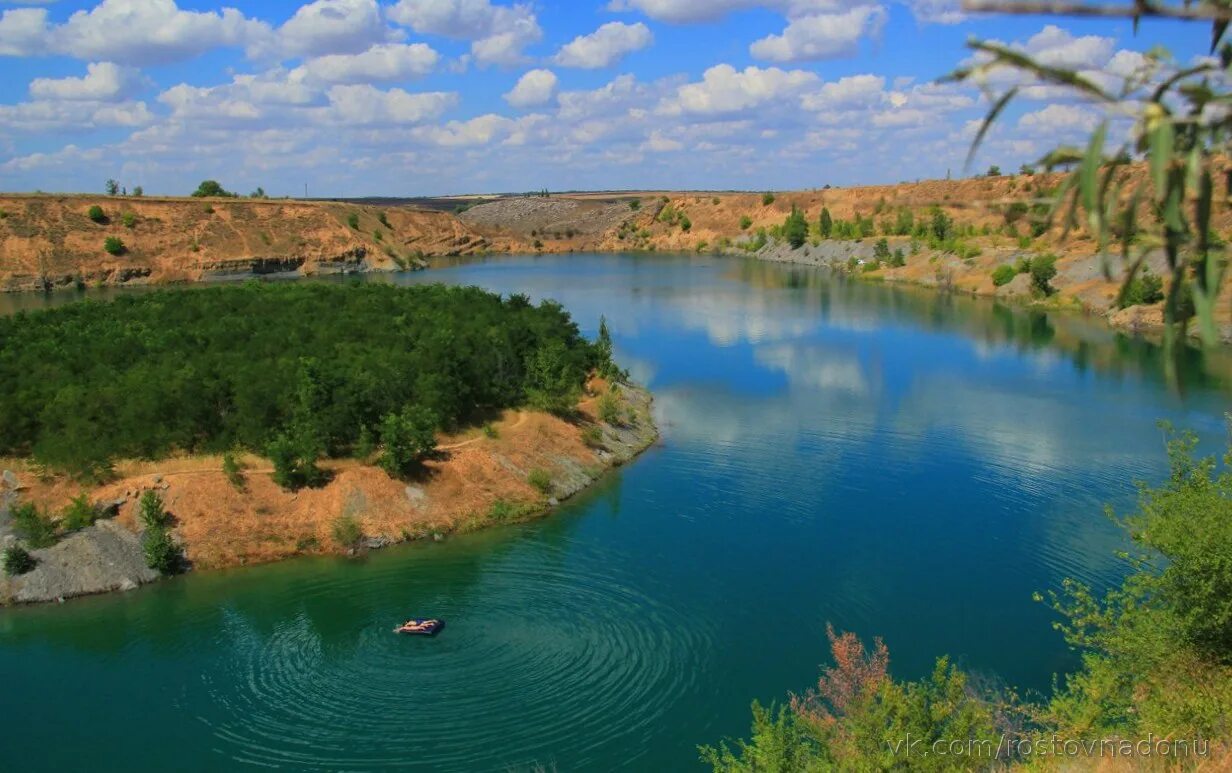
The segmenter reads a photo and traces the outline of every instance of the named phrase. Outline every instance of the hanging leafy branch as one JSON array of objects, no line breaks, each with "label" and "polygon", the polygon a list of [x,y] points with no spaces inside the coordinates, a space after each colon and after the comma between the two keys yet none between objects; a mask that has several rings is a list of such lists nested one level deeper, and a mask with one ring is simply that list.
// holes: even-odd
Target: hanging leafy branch
[{"label": "hanging leafy branch", "polygon": [[[1220,342],[1214,314],[1228,263],[1223,243],[1212,231],[1212,212],[1217,203],[1227,204],[1232,191],[1232,173],[1227,159],[1232,112],[1227,76],[1232,75],[1232,44],[1223,39],[1232,13],[1232,0],[1166,5],[1137,0],[1133,5],[1116,6],[1037,1],[996,3],[989,0],[966,0],[965,10],[1018,14],[1052,14],[1132,18],[1136,28],[1141,17],[1160,16],[1212,24],[1211,56],[1191,66],[1179,66],[1162,47],[1148,52],[1140,69],[1120,79],[1117,89],[1072,69],[1043,63],[1026,52],[995,43],[971,40],[977,61],[946,76],[945,81],[978,84],[992,103],[967,156],[969,164],[988,132],[1025,84],[1052,86],[1098,107],[1106,114],[1083,147],[1057,147],[1039,162],[1045,169],[1072,168],[1052,197],[1046,225],[1060,221],[1065,236],[1076,228],[1085,228],[1098,244],[1105,275],[1111,280],[1110,245],[1117,244],[1125,270],[1118,305],[1126,296],[1151,253],[1163,252],[1171,281],[1165,301],[1166,344],[1170,346],[1187,330],[1189,319],[1196,317],[1201,340],[1208,346]],[[1007,70],[1018,84],[997,95],[990,83]],[[1127,174],[1125,169],[1135,158],[1146,160],[1149,173],[1144,176]],[[1128,139],[1118,148],[1109,147],[1111,125],[1115,134],[1128,124]]]}]

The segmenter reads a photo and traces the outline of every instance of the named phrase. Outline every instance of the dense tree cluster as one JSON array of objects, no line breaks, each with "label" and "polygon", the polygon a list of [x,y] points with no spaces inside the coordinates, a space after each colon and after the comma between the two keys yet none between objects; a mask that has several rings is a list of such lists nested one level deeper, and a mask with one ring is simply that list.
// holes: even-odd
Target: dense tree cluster
[{"label": "dense tree cluster", "polygon": [[505,298],[471,287],[251,283],[241,286],[160,291],[103,303],[91,301],[0,319],[0,455],[31,456],[53,468],[87,478],[106,473],[113,458],[158,457],[174,451],[221,452],[241,448],[287,457],[290,472],[312,478],[308,468],[318,455],[351,454],[362,435],[386,435],[394,424],[417,424],[428,414],[435,427],[451,427],[489,411],[527,402],[554,410],[569,410],[590,368],[601,367],[599,349],[584,339],[566,311],[550,300],[534,307],[524,295]]}]

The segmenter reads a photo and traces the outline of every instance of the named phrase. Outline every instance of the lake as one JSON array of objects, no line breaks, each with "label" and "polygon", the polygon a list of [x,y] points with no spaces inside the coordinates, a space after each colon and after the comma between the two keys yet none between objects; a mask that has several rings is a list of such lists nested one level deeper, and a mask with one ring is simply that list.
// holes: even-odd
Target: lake
[{"label": "lake", "polygon": [[[366,281],[460,283],[560,300],[591,337],[605,314],[622,364],[654,393],[663,442],[542,522],[375,553],[360,560],[318,558],[182,577],[134,592],[43,607],[0,610],[0,770],[209,770],[233,768],[499,770],[557,766],[561,770],[696,768],[696,745],[747,733],[751,700],[771,701],[808,687],[827,658],[826,625],[886,640],[896,677],[919,678],[945,653],[979,676],[1037,692],[1077,663],[1032,593],[1057,588],[1066,576],[1107,587],[1122,575],[1113,552],[1125,544],[1102,506],[1132,507],[1134,479],[1157,481],[1166,473],[1159,418],[1201,433],[1207,452],[1220,447],[1232,378],[1227,354],[1186,354],[1171,385],[1158,346],[1112,332],[1094,319],[1013,309],[982,300],[845,280],[814,269],[707,256],[570,255],[458,261],[421,273],[369,277]],[[393,625],[420,614],[446,617],[449,627],[433,641],[393,636]],[[73,299],[68,295],[0,297],[0,313]]]}]

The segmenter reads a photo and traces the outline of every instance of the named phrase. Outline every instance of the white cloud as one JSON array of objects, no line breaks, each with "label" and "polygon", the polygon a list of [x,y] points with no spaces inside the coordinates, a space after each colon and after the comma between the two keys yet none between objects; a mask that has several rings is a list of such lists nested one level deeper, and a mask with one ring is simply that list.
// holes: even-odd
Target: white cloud
[{"label": "white cloud", "polygon": [[36,99],[102,101],[124,100],[140,89],[145,81],[135,68],[122,67],[110,62],[89,63],[85,77],[48,78],[36,78],[29,83],[30,95]]},{"label": "white cloud", "polygon": [[[74,12],[62,25],[49,25],[44,11],[36,32],[33,16],[18,21],[14,37],[35,43],[37,49],[24,51],[24,55],[56,53],[89,60],[103,60],[132,65],[160,64],[191,58],[219,46],[243,46],[270,33],[268,25],[248,18],[238,10],[225,8],[218,12],[200,12],[180,10],[174,0],[105,0],[91,10]],[[0,51],[9,49],[10,31],[5,29],[13,12],[7,12],[0,22]]]},{"label": "white cloud", "polygon": [[952,25],[965,21],[967,17],[961,12],[959,0],[904,0],[905,4],[909,7],[917,20],[928,23]]},{"label": "white cloud", "polygon": [[750,46],[750,52],[756,58],[780,62],[823,59],[854,54],[861,37],[878,35],[886,19],[885,9],[876,5],[860,5],[839,13],[819,13],[792,19],[782,35],[772,35],[755,42]]},{"label": "white cloud", "polygon": [[320,83],[345,83],[386,82],[422,76],[432,72],[440,62],[440,54],[426,44],[383,43],[375,45],[360,54],[334,54],[310,59],[291,73],[291,80],[302,79]]},{"label": "white cloud", "polygon": [[527,72],[519,79],[513,89],[502,97],[512,106],[522,108],[542,105],[550,101],[555,94],[558,83],[558,77],[548,69],[536,69]]},{"label": "white cloud", "polygon": [[656,130],[651,133],[647,139],[641,146],[641,150],[658,153],[662,153],[678,151],[684,149],[684,144],[678,140],[667,137],[660,131]]},{"label": "white cloud", "polygon": [[639,11],[653,19],[677,23],[707,21],[718,19],[732,11],[750,8],[765,4],[750,0],[611,0],[607,8],[613,11]]},{"label": "white cloud", "polygon": [[1099,121],[1099,116],[1091,110],[1074,105],[1054,104],[1034,112],[1023,115],[1018,122],[1018,127],[1030,131],[1039,131],[1054,132],[1058,130],[1077,129],[1084,131],[1092,131]]},{"label": "white cloud", "polygon": [[499,136],[509,134],[517,124],[513,119],[494,114],[487,114],[465,121],[452,121],[442,126],[434,126],[422,127],[415,132],[416,137],[434,145],[450,147],[481,145],[490,143]]},{"label": "white cloud", "polygon": [[[307,56],[321,56],[331,54],[356,54],[366,50],[375,43],[389,41],[392,32],[384,25],[376,0],[315,0],[296,10],[292,17],[277,30],[272,42],[275,52],[284,57]],[[258,53],[272,44],[267,43],[256,47]]]},{"label": "white cloud", "polygon": [[868,74],[852,76],[844,77],[834,82],[828,82],[815,92],[805,95],[802,102],[805,109],[816,111],[873,107],[881,103],[884,98],[885,77]]},{"label": "white cloud", "polygon": [[47,13],[46,9],[26,8],[5,10],[0,17],[0,55],[9,56],[30,56],[38,54],[46,46],[47,22]]},{"label": "white cloud", "polygon": [[508,6],[493,5],[491,0],[400,0],[397,4],[387,9],[387,17],[397,23],[412,27],[416,32],[472,41],[471,54],[479,64],[512,65],[524,61],[523,49],[542,39],[542,31],[530,6],[521,3]]},{"label": "white cloud", "polygon": [[701,83],[689,83],[679,88],[674,99],[665,100],[659,111],[667,115],[684,114],[711,115],[737,113],[771,102],[790,103],[799,99],[802,92],[820,81],[816,74],[801,70],[786,71],[773,67],[765,69],[751,66],[740,72],[727,64],[720,64],[706,70]]},{"label": "white cloud", "polygon": [[629,53],[645,48],[653,42],[653,35],[644,23],[627,24],[620,22],[609,22],[601,26],[594,32],[588,35],[578,37],[562,47],[553,60],[561,66],[593,69],[609,67]]},{"label": "white cloud", "polygon": [[103,127],[135,127],[150,123],[154,118],[144,102],[103,103],[91,101],[69,101],[40,100],[10,105],[0,105],[0,129],[7,129],[18,132],[59,132],[64,131],[81,132]]},{"label": "white cloud", "polygon": [[419,124],[439,116],[457,103],[457,94],[445,92],[410,93],[398,88],[383,91],[369,85],[335,85],[327,91],[329,102],[328,117],[339,123],[353,125],[398,125]]}]

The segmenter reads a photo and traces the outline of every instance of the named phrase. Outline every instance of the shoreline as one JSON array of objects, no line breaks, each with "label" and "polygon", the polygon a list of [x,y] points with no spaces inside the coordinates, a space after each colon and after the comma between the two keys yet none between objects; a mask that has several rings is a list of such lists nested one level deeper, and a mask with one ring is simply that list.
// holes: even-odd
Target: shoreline
[{"label": "shoreline", "polygon": [[[660,436],[651,411],[653,398],[645,388],[632,384],[620,385],[623,417],[616,425],[599,421],[595,402],[609,385],[594,379],[571,422],[538,412],[509,411],[488,435],[473,427],[469,436],[440,444],[440,458],[425,464],[424,473],[411,480],[394,480],[377,468],[347,459],[322,462],[332,479],[322,487],[291,492],[276,488],[256,457],[248,457],[243,489],[228,481],[215,457],[188,457],[122,465],[117,480],[95,488],[88,495],[104,514],[95,524],[64,536],[52,547],[29,551],[38,562],[32,571],[11,578],[0,573],[0,606],[34,604],[136,588],[163,578],[145,565],[137,516],[138,501],[146,490],[159,493],[173,519],[172,534],[183,549],[190,572],[268,563],[306,555],[351,555],[411,541],[442,541],[449,535],[539,519],[653,445]],[[46,507],[59,507],[80,490],[66,479],[38,480],[32,470],[5,474],[0,482],[0,547],[15,542],[8,511],[21,500]],[[334,538],[336,524],[343,518],[356,522],[361,532],[351,545]]]}]

